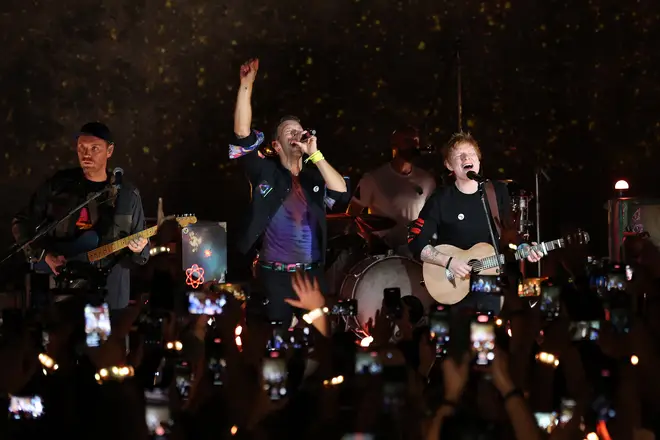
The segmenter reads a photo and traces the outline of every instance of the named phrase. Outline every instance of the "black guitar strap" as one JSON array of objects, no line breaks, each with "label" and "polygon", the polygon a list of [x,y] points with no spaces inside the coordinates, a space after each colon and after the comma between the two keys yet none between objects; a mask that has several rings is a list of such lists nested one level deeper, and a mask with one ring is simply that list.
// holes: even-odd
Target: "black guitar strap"
[{"label": "black guitar strap", "polygon": [[485,189],[491,214],[492,217],[498,232],[498,238],[502,238],[502,224],[499,213],[499,209],[494,186],[492,182],[489,181],[485,183]]}]

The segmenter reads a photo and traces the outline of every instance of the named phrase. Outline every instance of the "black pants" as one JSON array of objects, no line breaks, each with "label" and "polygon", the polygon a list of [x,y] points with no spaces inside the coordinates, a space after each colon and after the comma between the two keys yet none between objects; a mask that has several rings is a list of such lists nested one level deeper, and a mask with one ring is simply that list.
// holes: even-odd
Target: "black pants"
[{"label": "black pants", "polygon": [[[274,271],[257,265],[257,279],[260,290],[263,296],[267,316],[270,321],[281,321],[285,326],[290,324],[294,314],[297,310],[284,301],[284,299],[296,299],[297,297],[292,287],[292,279],[293,273]],[[306,272],[309,277],[317,279],[324,295],[327,290],[322,265]]]}]

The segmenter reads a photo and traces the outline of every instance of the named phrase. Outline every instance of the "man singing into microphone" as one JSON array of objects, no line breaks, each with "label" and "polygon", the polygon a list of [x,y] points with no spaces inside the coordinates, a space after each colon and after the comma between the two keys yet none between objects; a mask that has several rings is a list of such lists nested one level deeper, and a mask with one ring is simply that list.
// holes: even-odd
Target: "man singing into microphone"
[{"label": "man singing into microphone", "polygon": [[279,158],[265,158],[258,150],[264,139],[264,134],[251,129],[252,112],[251,95],[258,68],[258,60],[252,60],[241,67],[239,88],[234,118],[235,139],[230,146],[229,155],[231,159],[237,159],[244,169],[250,182],[252,191],[249,217],[238,245],[241,252],[247,254],[252,248],[258,251],[256,275],[266,296],[269,319],[290,325],[294,309],[284,300],[296,298],[292,285],[292,275],[301,270],[318,279],[323,287],[323,265],[326,249],[326,206],[339,210],[347,208],[349,197],[345,180],[327,161],[318,146],[316,137],[309,135],[295,116],[283,117],[275,128],[272,145]]},{"label": "man singing into microphone", "polygon": [[[466,250],[478,243],[492,243],[488,223],[490,222],[496,236],[498,230],[492,218],[486,218],[478,189],[479,183],[467,176],[471,172],[480,173],[481,151],[477,142],[470,134],[461,132],[452,136],[444,151],[444,165],[455,177],[455,183],[442,188],[435,192],[420,211],[419,218],[410,224],[408,242],[413,256],[425,262],[447,268],[458,278],[470,277],[471,269],[467,262],[444,254],[434,248],[430,241],[437,235],[437,245],[447,244]],[[492,181],[501,225],[511,224],[510,197],[504,183]],[[531,263],[537,261],[543,256],[533,250],[528,259]],[[460,304],[469,304],[472,299],[469,295]]]},{"label": "man singing into microphone", "polygon": [[[103,190],[121,178],[120,173],[113,174],[107,167],[115,148],[112,134],[106,125],[98,122],[91,122],[83,126],[76,137],[77,153],[80,167],[58,171],[35,192],[26,208],[17,214],[13,220],[12,231],[16,241],[22,243],[34,236],[36,228],[60,219],[72,209],[87,199],[89,195]],[[145,219],[140,195],[137,189],[123,180],[119,188],[110,191],[77,212],[41,242],[35,243],[27,250],[28,254],[45,261],[52,274],[58,275],[67,258],[92,249],[79,249],[75,255],[63,255],[58,250],[63,242],[72,243],[84,233],[93,231],[99,239],[99,246],[138,232],[145,228]],[[106,301],[111,309],[123,309],[128,305],[130,297],[130,261],[142,265],[147,262],[149,255],[148,239],[140,238],[129,243],[131,259],[121,258],[108,274]]]}]

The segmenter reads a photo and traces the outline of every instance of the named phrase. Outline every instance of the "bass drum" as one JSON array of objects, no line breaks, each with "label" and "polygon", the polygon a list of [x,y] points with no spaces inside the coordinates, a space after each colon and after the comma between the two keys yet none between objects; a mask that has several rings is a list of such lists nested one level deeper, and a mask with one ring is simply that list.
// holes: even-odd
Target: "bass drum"
[{"label": "bass drum", "polygon": [[[365,330],[369,320],[374,320],[376,313],[382,306],[384,288],[400,287],[402,297],[412,295],[418,298],[424,307],[424,314],[428,312],[430,306],[435,303],[434,299],[430,296],[423,284],[423,273],[421,264],[407,257],[393,255],[393,256],[378,255],[366,258],[352,268],[342,283],[339,296],[342,300],[355,299],[358,303],[358,314],[357,319],[359,329]],[[351,327],[350,320],[347,325]]]}]

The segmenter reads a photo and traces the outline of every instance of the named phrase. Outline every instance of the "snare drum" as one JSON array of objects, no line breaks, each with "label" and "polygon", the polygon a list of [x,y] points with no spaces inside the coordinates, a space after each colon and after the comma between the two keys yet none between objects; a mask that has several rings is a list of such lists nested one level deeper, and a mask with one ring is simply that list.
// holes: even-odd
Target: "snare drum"
[{"label": "snare drum", "polygon": [[366,330],[367,323],[370,319],[374,322],[376,313],[382,307],[383,291],[387,288],[398,287],[401,291],[401,297],[412,295],[418,298],[423,303],[425,315],[430,306],[435,302],[428,292],[423,284],[423,273],[421,264],[409,258],[395,255],[378,255],[367,257],[352,268],[342,283],[339,294],[341,299],[355,299],[358,303],[358,313],[357,320],[360,328]]}]

